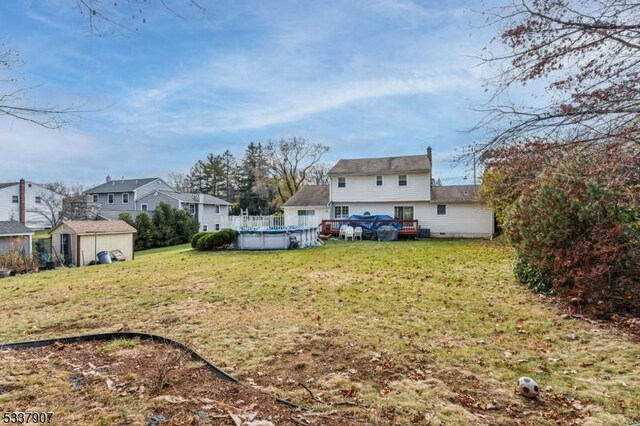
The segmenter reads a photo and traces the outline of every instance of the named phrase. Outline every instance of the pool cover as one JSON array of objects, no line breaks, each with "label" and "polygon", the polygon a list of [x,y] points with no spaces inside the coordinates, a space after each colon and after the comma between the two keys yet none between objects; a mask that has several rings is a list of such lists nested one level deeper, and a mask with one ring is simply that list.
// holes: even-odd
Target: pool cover
[{"label": "pool cover", "polygon": [[396,219],[388,215],[352,215],[348,217],[349,222],[344,222],[344,223],[352,226],[359,226],[364,229],[374,231],[383,226],[389,225],[399,230],[403,227],[401,223],[395,222],[388,222]]}]

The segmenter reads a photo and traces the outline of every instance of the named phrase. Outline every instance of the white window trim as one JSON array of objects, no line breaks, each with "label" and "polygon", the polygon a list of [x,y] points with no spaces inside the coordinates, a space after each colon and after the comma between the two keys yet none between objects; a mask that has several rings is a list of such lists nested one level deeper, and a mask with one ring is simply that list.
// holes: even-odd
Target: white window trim
[{"label": "white window trim", "polygon": [[99,195],[97,194],[92,194],[92,202],[96,202],[95,203],[99,202]]},{"label": "white window trim", "polygon": [[[337,180],[337,188],[340,189],[345,189],[347,186],[347,177],[345,176],[339,176]],[[344,179],[344,186],[340,186],[340,179]]]},{"label": "white window trim", "polygon": [[203,232],[208,232],[208,224],[203,224],[202,226]]},{"label": "white window trim", "polygon": [[[447,204],[437,204],[436,207],[436,215],[441,217],[448,216],[448,211]],[[438,210],[438,206],[442,206],[440,205],[445,206],[445,214],[439,214]]]},{"label": "white window trim", "polygon": [[[111,205],[115,204],[115,195],[112,193],[107,195],[107,201],[109,205]],[[113,201],[110,201],[111,200]]]},{"label": "white window trim", "polygon": [[[350,206],[348,205],[334,205],[333,207],[333,211],[334,219],[346,219],[349,217],[350,213]],[[336,214],[335,214],[337,206],[341,208],[341,213],[339,218]],[[347,215],[345,216],[342,215],[342,210],[345,206],[347,209]]]},{"label": "white window trim", "polygon": [[[409,178],[408,174],[399,174],[398,177],[398,187],[405,186],[403,187],[408,187]],[[400,185],[400,176],[405,176],[405,185]]]},{"label": "white window trim", "polygon": [[215,213],[218,214],[220,213],[220,205],[215,205]]},{"label": "white window trim", "polygon": [[[122,196],[122,204],[129,204],[129,198],[130,198],[128,193],[122,193],[121,198]],[[127,200],[125,203],[125,196],[126,195]]]},{"label": "white window trim", "polygon": [[148,211],[148,204],[146,203],[142,203],[141,206],[141,211]]},{"label": "white window trim", "polygon": [[189,204],[189,212],[190,214],[195,215],[197,212],[196,205],[194,204]]},{"label": "white window trim", "polygon": [[[19,201],[19,196],[17,195],[12,195],[12,204],[19,204],[20,200]],[[17,201],[14,201],[15,200]]]},{"label": "white window trim", "polygon": [[216,231],[220,230],[220,224],[216,223],[215,225],[215,229]]},{"label": "white window trim", "polygon": [[[377,175],[376,178],[376,186],[384,186],[384,176],[382,175]],[[378,177],[380,177],[380,184],[378,184]]]}]

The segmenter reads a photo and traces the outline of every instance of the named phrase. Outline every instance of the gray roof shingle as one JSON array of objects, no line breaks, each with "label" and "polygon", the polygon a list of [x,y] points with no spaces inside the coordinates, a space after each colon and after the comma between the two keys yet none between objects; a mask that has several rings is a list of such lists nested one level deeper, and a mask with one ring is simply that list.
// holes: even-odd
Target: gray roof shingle
[{"label": "gray roof shingle", "polygon": [[17,235],[30,234],[34,232],[29,228],[20,222],[16,221],[0,221],[0,236],[5,235]]},{"label": "gray roof shingle", "polygon": [[452,185],[450,186],[433,186],[431,189],[431,202],[477,202],[477,185]]},{"label": "gray roof shingle", "polygon": [[281,206],[285,207],[312,206],[321,206],[329,204],[329,185],[306,185],[299,188],[299,190],[288,200]]},{"label": "gray roof shingle", "polygon": [[0,183],[0,189],[12,186],[18,185],[20,183],[18,182],[8,182],[6,183]]},{"label": "gray roof shingle", "polygon": [[84,191],[87,194],[102,193],[125,192],[131,192],[139,188],[160,178],[154,177],[156,178],[128,179],[115,179],[97,186],[88,190]]},{"label": "gray roof shingle", "polygon": [[428,172],[431,168],[431,164],[427,155],[414,155],[410,156],[387,157],[375,158],[351,159],[341,159],[328,173],[332,175],[349,175],[385,173],[410,172]]}]

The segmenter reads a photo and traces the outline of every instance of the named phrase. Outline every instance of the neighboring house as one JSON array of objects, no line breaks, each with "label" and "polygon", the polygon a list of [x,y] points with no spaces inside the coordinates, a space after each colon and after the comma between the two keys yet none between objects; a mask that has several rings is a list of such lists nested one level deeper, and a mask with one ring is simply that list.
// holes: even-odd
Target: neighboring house
[{"label": "neighboring house", "polygon": [[35,183],[21,179],[19,182],[0,183],[0,221],[15,220],[34,230],[48,229],[52,226],[47,217],[59,216],[62,209],[63,196],[44,187]]},{"label": "neighboring house", "polygon": [[226,201],[207,194],[183,193],[172,191],[157,190],[149,193],[139,198],[138,203],[140,210],[155,211],[157,204],[163,201],[177,208],[182,209],[190,213],[200,223],[200,231],[211,231],[218,230],[227,225],[228,221],[230,203]]},{"label": "neighboring house", "polygon": [[101,212],[116,212],[116,217],[120,212],[127,211],[136,211],[143,210],[137,202],[140,197],[156,190],[164,190],[174,192],[176,191],[160,178],[126,179],[114,180],[107,176],[105,183],[85,191],[84,194],[91,196],[91,201],[95,203],[100,203],[102,207]]},{"label": "neighboring house", "polygon": [[18,221],[0,221],[0,254],[6,254],[12,252],[17,252],[24,253],[26,257],[30,257],[32,253],[32,243],[33,231]]},{"label": "neighboring house", "polygon": [[98,254],[102,251],[109,251],[120,250],[128,260],[134,260],[134,241],[136,230],[125,222],[120,220],[108,221],[98,221],[64,221],[49,232],[52,239],[53,258],[77,266],[83,266],[97,260]]},{"label": "neighboring house", "polygon": [[[328,203],[330,219],[344,219],[354,214],[361,215],[388,215],[397,219],[410,220],[417,220],[419,229],[429,229],[431,237],[491,237],[494,232],[494,218],[493,211],[476,200],[476,185],[431,186],[432,168],[432,152],[430,146],[425,155],[340,160],[329,172],[330,183],[327,187],[329,192]],[[308,206],[294,201],[293,211],[289,211],[290,218],[295,212],[316,209],[319,198]]]},{"label": "neighboring house", "polygon": [[160,178],[127,179],[113,180],[109,176],[105,183],[85,191],[92,203],[99,203],[102,207],[98,215],[101,219],[116,220],[121,212],[129,212],[133,218],[141,211],[147,211],[152,215],[158,204],[163,201],[176,208],[183,209],[191,214],[200,224],[200,231],[214,231],[227,225],[230,202],[205,194],[182,193],[176,191]]},{"label": "neighboring house", "polygon": [[329,185],[304,185],[293,196],[282,205],[284,212],[285,225],[310,225],[309,220],[315,220],[317,224],[326,219],[330,219],[329,208]]}]

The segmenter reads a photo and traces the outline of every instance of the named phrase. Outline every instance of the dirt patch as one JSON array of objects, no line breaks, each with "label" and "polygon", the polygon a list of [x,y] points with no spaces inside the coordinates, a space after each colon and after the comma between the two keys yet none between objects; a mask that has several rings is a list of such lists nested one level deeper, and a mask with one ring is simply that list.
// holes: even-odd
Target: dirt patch
[{"label": "dirt patch", "polygon": [[[378,353],[352,344],[336,345],[327,338],[309,338],[276,356],[259,371],[242,377],[242,379],[283,396],[293,396],[296,401],[302,401],[306,406],[327,409],[331,407],[352,407],[353,413],[367,417],[373,424],[449,424],[439,420],[439,413],[453,414],[460,424],[529,426],[541,423],[559,425],[605,424],[591,417],[597,411],[592,403],[546,389],[537,399],[528,399],[516,394],[515,383],[511,386],[490,377],[482,377],[461,367],[438,368],[429,354],[415,346],[413,355],[397,358],[388,353]],[[429,401],[433,409],[427,411],[416,409],[416,401]],[[382,397],[382,403],[374,402],[378,397]]]},{"label": "dirt patch", "polygon": [[270,425],[318,425],[356,425],[363,424],[347,410],[333,410],[329,413],[303,411],[278,402],[272,396],[251,387],[222,381],[204,364],[192,361],[183,351],[166,345],[135,340],[135,344],[121,344],[122,350],[112,345],[105,350],[105,342],[62,345],[58,344],[42,348],[16,351],[8,350],[0,352],[0,361],[11,374],[0,378],[0,405],[8,411],[54,411],[54,424],[116,424],[139,425]]}]

